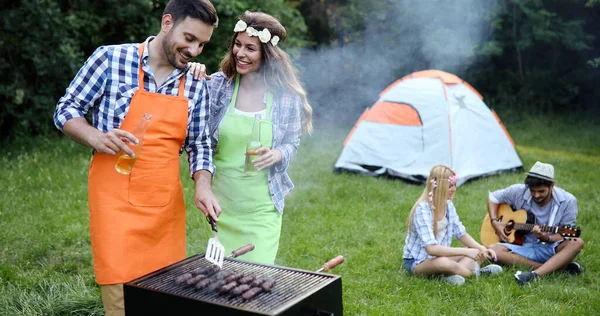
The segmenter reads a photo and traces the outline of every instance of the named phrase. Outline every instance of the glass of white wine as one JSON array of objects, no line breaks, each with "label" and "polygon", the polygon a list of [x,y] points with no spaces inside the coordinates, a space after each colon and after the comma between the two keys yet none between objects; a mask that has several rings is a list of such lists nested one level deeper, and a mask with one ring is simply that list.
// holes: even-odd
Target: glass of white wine
[{"label": "glass of white wine", "polygon": [[135,131],[134,136],[140,141],[136,144],[127,144],[132,149],[134,153],[133,157],[123,151],[120,152],[119,156],[115,165],[116,171],[120,173],[125,175],[129,175],[132,171],[133,167],[141,152],[143,145],[143,139],[151,119],[152,115],[145,112]]}]

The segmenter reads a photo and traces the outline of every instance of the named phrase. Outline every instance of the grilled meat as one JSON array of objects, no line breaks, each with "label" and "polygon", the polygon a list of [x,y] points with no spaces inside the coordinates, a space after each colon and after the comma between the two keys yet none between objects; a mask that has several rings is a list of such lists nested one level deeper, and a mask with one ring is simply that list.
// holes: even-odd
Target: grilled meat
[{"label": "grilled meat", "polygon": [[263,291],[264,290],[260,287],[254,287],[248,290],[243,293],[242,298],[245,300],[249,300],[257,295]]}]

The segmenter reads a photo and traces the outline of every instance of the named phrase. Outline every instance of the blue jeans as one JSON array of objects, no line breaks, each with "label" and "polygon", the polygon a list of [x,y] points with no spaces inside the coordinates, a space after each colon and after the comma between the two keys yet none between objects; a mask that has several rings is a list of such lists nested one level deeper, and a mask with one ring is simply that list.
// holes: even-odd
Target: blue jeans
[{"label": "blue jeans", "polygon": [[501,243],[499,244],[509,249],[511,252],[527,258],[531,260],[536,262],[543,263],[556,254],[556,247],[563,241],[559,241],[554,243],[524,243],[522,246],[508,243]]},{"label": "blue jeans", "polygon": [[408,272],[411,274],[412,274],[416,266],[415,261],[414,259],[409,259],[403,258],[403,268]]}]

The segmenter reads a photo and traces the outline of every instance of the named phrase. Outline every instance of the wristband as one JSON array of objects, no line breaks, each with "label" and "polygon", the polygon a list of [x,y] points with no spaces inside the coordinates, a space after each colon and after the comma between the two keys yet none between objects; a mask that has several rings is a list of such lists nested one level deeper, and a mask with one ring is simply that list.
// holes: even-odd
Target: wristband
[{"label": "wristband", "polygon": [[500,221],[496,218],[492,218],[490,219],[491,223],[492,223],[496,221]]}]

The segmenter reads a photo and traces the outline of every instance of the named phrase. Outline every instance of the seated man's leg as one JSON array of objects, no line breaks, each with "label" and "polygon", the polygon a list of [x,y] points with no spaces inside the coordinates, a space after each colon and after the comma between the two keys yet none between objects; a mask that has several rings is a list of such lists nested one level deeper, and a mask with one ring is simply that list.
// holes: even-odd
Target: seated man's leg
[{"label": "seated man's leg", "polygon": [[548,258],[546,262],[537,268],[535,271],[538,276],[546,275],[564,267],[572,261],[582,249],[584,245],[583,239],[579,238],[572,238],[574,239],[565,240],[560,243],[555,249],[555,254]]},{"label": "seated man's leg", "polygon": [[496,243],[488,247],[497,253],[498,262],[505,265],[523,265],[534,269],[540,267],[541,263],[531,259],[538,259],[533,257],[529,248],[530,247],[506,243]]}]

